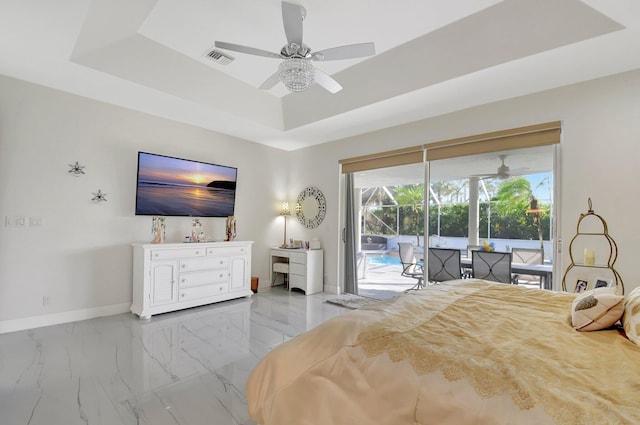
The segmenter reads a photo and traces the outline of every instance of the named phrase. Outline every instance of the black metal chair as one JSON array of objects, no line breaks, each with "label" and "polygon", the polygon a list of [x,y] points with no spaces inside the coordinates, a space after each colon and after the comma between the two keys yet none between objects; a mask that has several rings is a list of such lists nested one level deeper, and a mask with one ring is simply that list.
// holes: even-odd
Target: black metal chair
[{"label": "black metal chair", "polygon": [[449,280],[462,279],[461,266],[461,255],[460,250],[456,249],[438,248],[429,248],[428,253],[428,278],[430,282],[440,282]]},{"label": "black metal chair", "polygon": [[472,251],[472,269],[474,278],[487,280],[504,283],[512,283],[512,279],[511,264],[512,256],[510,252],[478,251]]},{"label": "black metal chair", "polygon": [[424,272],[423,265],[416,260],[413,245],[409,243],[398,243],[400,260],[403,268],[401,275],[403,276],[412,278],[417,280],[417,283],[411,288],[405,291],[416,290],[424,287]]}]

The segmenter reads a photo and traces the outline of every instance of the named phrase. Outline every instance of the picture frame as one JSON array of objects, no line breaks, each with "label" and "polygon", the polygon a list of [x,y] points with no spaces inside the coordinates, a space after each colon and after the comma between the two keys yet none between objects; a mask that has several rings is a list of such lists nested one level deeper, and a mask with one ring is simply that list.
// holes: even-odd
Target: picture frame
[{"label": "picture frame", "polygon": [[586,291],[589,285],[589,281],[585,279],[577,279],[575,287],[575,293],[580,293]]},{"label": "picture frame", "polygon": [[609,279],[597,278],[594,283],[594,284],[593,288],[610,287],[611,287],[612,281],[613,280]]}]

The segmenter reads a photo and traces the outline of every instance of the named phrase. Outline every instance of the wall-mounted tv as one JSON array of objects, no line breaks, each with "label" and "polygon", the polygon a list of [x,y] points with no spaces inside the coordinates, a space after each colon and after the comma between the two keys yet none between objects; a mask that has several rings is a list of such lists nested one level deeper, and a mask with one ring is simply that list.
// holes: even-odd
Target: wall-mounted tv
[{"label": "wall-mounted tv", "polygon": [[171,157],[143,152],[138,152],[138,161],[135,215],[169,216],[224,217],[234,215],[237,174],[237,168]]}]

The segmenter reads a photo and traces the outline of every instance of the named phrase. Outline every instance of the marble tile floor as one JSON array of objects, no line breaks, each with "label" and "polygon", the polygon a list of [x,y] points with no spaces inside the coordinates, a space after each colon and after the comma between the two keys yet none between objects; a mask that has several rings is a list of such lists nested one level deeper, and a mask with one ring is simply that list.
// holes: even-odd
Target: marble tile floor
[{"label": "marble tile floor", "polygon": [[260,359],[277,345],[328,320],[351,310],[323,301],[335,295],[322,293],[306,296],[299,292],[288,292],[282,287],[275,287],[250,297],[156,316],[143,321],[130,313],[0,335],[0,424],[8,425],[254,425],[248,414],[244,386],[251,371]]}]

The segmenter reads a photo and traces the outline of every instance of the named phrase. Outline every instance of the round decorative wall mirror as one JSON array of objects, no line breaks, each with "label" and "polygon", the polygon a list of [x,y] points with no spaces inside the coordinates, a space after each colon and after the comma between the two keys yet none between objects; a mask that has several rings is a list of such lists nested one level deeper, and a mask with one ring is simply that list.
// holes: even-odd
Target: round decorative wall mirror
[{"label": "round decorative wall mirror", "polygon": [[326,212],[326,202],[323,193],[318,188],[312,187],[308,187],[298,194],[296,205],[296,215],[299,222],[307,228],[316,228],[324,219]]}]

